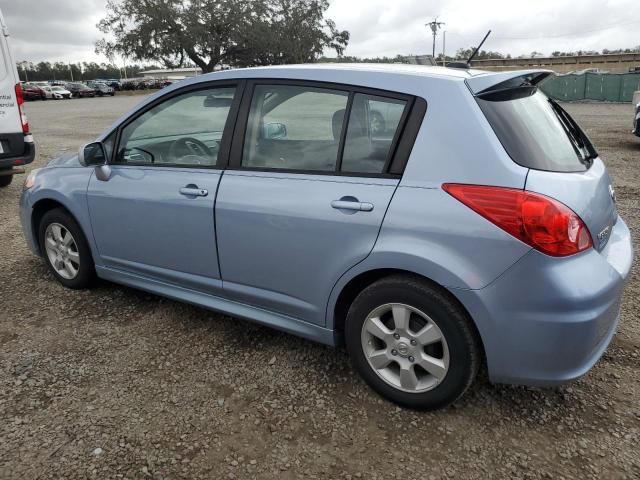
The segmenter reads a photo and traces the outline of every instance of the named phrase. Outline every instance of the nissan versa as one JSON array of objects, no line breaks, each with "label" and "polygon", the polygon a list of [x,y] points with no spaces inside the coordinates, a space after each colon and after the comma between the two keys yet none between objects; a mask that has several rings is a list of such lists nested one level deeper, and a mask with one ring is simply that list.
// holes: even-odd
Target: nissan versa
[{"label": "nissan versa", "polygon": [[254,321],[330,345],[344,342],[354,366],[374,390],[407,407],[431,409],[449,405],[466,391],[484,362],[491,381],[532,385],[555,385],[583,376],[601,356],[616,331],[622,292],[633,258],[629,229],[617,213],[613,187],[604,165],[587,136],[566,111],[537,88],[551,72],[539,70],[493,73],[456,68],[391,65],[313,65],[231,70],[184,80],[150,97],[77,154],[60,157],[27,176],[21,200],[21,219],[28,243],[65,287],[84,288],[98,277]]}]

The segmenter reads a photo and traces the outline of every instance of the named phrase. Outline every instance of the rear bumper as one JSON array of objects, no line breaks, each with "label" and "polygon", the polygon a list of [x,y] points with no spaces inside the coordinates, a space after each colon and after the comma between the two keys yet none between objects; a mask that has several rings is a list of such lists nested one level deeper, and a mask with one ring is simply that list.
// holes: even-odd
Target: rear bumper
[{"label": "rear bumper", "polygon": [[633,259],[633,252],[629,230],[623,220],[619,218],[603,251],[590,250],[567,258],[553,258],[532,250],[490,285],[480,290],[454,291],[476,322],[484,344],[490,379],[495,382],[545,386],[565,383],[585,375],[604,353],[616,330],[622,293]]},{"label": "rear bumper", "polygon": [[6,169],[11,168],[15,166],[20,166],[32,163],[35,158],[35,154],[36,150],[33,141],[25,141],[24,144],[23,153],[19,155],[15,156],[0,158],[0,169]]}]

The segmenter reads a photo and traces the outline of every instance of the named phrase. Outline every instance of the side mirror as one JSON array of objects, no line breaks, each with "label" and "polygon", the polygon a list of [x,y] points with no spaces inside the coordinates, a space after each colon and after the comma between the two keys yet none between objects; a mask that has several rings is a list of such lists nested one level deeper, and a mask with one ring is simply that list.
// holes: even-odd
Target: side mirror
[{"label": "side mirror", "polygon": [[79,160],[80,164],[84,166],[97,165],[102,165],[106,163],[107,158],[104,146],[101,142],[92,142],[81,147],[79,153]]},{"label": "side mirror", "polygon": [[282,139],[287,137],[287,129],[285,124],[279,123],[268,123],[263,126],[263,138],[270,140],[278,139]]}]

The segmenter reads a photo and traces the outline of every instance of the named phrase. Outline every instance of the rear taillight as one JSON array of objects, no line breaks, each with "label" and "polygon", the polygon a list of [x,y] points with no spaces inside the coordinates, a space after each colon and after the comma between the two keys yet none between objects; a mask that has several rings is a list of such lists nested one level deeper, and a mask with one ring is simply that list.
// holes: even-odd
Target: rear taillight
[{"label": "rear taillight", "polygon": [[28,121],[26,115],[23,111],[24,98],[21,85],[19,83],[15,85],[15,92],[17,101],[18,109],[21,121],[23,133],[28,135],[29,131],[29,126]]},{"label": "rear taillight", "polygon": [[525,243],[546,254],[553,256],[565,256],[574,254],[592,247],[592,239],[586,226],[580,217],[565,205],[549,197],[539,194],[511,188],[458,184],[444,184],[443,189],[455,198],[491,222]]}]

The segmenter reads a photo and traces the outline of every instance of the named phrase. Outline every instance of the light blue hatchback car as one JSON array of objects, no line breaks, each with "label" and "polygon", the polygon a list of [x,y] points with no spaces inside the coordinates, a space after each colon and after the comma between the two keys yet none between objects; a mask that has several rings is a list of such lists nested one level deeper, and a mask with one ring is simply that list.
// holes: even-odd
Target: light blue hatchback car
[{"label": "light blue hatchback car", "polygon": [[449,404],[465,393],[484,362],[491,381],[548,386],[581,377],[600,358],[615,332],[623,287],[633,259],[629,230],[616,211],[614,190],[604,165],[586,135],[562,107],[544,95],[536,86],[552,72],[538,70],[496,73],[460,69],[399,65],[305,65],[224,71],[182,81],[149,97],[76,155],[61,157],[28,175],[21,201],[21,216],[26,239],[34,253],[43,256],[54,276],[68,288],[85,288],[98,277],[257,322],[330,345],[344,342],[355,368],[376,391],[401,405],[429,410]]}]

